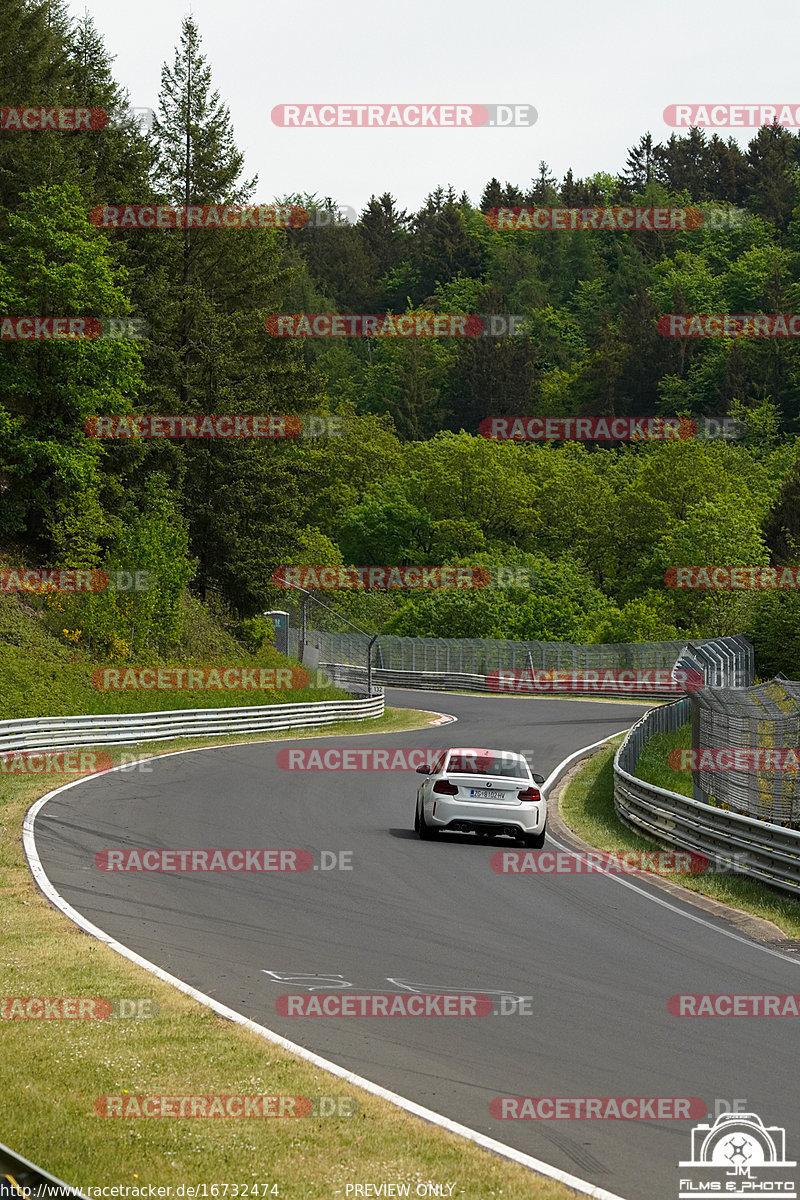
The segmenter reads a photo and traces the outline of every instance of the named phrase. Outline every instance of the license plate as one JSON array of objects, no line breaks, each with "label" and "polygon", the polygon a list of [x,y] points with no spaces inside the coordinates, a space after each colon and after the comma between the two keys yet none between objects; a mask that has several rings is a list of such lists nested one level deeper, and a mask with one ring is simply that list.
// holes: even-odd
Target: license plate
[{"label": "license plate", "polygon": [[500,790],[488,790],[470,789],[470,797],[476,799],[489,800],[502,798],[503,794]]}]

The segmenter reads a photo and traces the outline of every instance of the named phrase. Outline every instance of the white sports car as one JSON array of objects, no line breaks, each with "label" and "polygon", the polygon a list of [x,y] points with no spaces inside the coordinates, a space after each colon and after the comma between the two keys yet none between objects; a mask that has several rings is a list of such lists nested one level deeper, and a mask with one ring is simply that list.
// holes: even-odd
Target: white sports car
[{"label": "white sports car", "polygon": [[544,782],[543,776],[532,774],[525,757],[514,752],[468,748],[452,748],[442,752],[431,767],[418,767],[416,771],[426,777],[418,789],[414,827],[421,839],[430,839],[440,830],[452,832],[472,832],[490,836],[508,836],[522,841],[525,846],[539,848],[543,847],[546,830],[546,804],[537,786]]}]

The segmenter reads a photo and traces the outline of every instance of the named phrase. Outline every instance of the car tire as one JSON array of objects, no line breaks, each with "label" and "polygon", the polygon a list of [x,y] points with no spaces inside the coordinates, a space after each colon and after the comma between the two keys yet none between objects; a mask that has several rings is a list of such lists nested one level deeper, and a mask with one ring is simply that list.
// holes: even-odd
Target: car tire
[{"label": "car tire", "polygon": [[420,825],[419,818],[419,802],[417,801],[415,808],[414,827],[414,831],[418,833]]},{"label": "car tire", "polygon": [[521,839],[522,845],[527,848],[536,849],[542,849],[545,843],[546,831],[546,827],[539,834],[525,834]]},{"label": "car tire", "polygon": [[436,836],[436,830],[427,824],[424,815],[424,809],[420,806],[417,813],[418,825],[417,830],[419,838],[423,840],[430,840]]}]

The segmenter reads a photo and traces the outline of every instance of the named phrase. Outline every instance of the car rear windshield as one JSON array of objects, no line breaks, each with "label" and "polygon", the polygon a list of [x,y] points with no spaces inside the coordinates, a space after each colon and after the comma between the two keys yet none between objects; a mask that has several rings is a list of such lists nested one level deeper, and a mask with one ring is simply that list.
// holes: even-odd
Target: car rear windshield
[{"label": "car rear windshield", "polygon": [[526,760],[516,755],[508,754],[503,755],[498,753],[491,755],[477,754],[452,755],[449,760],[446,769],[447,774],[476,774],[492,776],[508,776],[527,779],[529,774]]}]

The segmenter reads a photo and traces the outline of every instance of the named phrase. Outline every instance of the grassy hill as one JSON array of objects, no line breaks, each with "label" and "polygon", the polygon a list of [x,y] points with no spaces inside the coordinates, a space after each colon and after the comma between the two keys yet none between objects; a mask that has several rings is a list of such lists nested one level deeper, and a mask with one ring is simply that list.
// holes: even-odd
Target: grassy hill
[{"label": "grassy hill", "polygon": [[127,668],[196,667],[223,671],[231,667],[297,668],[267,643],[253,652],[198,601],[186,595],[182,601],[180,641],[168,658],[154,654],[121,660],[98,660],[83,648],[71,644],[59,635],[38,596],[0,595],[0,720],[26,717],[232,707],[344,698],[346,694],[334,688],[220,690],[216,688],[168,691],[152,689],[100,690],[93,685],[92,672],[101,667]]}]

